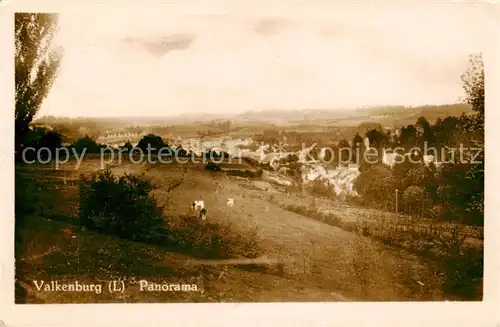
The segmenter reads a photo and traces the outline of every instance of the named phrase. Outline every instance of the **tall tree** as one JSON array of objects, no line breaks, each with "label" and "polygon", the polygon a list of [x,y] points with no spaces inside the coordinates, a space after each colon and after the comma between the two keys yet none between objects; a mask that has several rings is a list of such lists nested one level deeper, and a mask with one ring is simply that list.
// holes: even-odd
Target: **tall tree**
[{"label": "tall tree", "polygon": [[336,152],[335,154],[339,159],[340,163],[347,164],[352,161],[353,157],[352,156],[352,151],[351,147],[349,143],[346,139],[341,139],[338,143],[336,149],[335,148]]},{"label": "tall tree", "polygon": [[433,133],[431,126],[429,122],[425,117],[421,116],[417,121],[415,125],[417,129],[421,134],[421,136],[418,143],[421,143],[418,145],[423,145],[424,142],[427,142],[428,146],[433,146],[435,145],[435,141]]},{"label": "tall tree", "polygon": [[361,147],[363,144],[363,138],[359,135],[361,134],[357,133],[356,134],[353,139],[353,147]]},{"label": "tall tree", "polygon": [[484,135],[484,124],[485,114],[484,109],[485,101],[484,96],[485,92],[484,69],[482,54],[470,56],[470,66],[462,76],[463,85],[466,95],[465,102],[469,104],[476,113],[476,116],[467,121],[465,128],[466,132],[471,135],[471,142],[477,150],[481,149],[479,155],[471,165],[466,175],[467,185],[467,202],[469,211],[475,213],[475,223],[483,223],[484,215],[484,164],[485,158]]},{"label": "tall tree", "polygon": [[385,166],[379,164],[375,164],[366,168],[354,182],[354,186],[363,198],[366,204],[378,206],[384,206],[388,208],[395,205],[394,201],[396,182],[398,181],[393,177],[391,169]]},{"label": "tall tree", "polygon": [[484,124],[484,105],[485,101],[484,97],[485,93],[484,68],[484,64],[482,54],[470,55],[470,63],[469,67],[462,76],[463,86],[466,95],[465,102],[471,106],[473,110],[478,114],[478,118],[482,119]]},{"label": "tall tree", "polygon": [[417,130],[414,125],[409,125],[406,127],[402,127],[399,139],[400,144],[407,150],[417,145]]},{"label": "tall tree", "polygon": [[[152,148],[151,153],[158,153],[159,150],[163,148],[169,148],[169,145],[163,141],[163,139],[159,136],[152,134],[148,134],[143,137],[138,143],[136,147],[140,149],[145,153],[147,153],[148,149],[148,145]],[[165,154],[172,153],[170,152],[165,152]]]},{"label": "tall tree", "polygon": [[387,135],[380,131],[375,129],[374,129],[372,130],[371,130],[366,133],[366,137],[368,137],[371,145],[376,148],[379,148],[385,146],[387,141]]},{"label": "tall tree", "polygon": [[29,125],[33,118],[40,108],[44,99],[45,99],[57,76],[63,52],[59,49],[52,49],[51,45],[57,29],[58,24],[58,14],[40,13],[15,13],[15,150],[18,151],[22,145],[23,139],[29,129]]},{"label": "tall tree", "polygon": [[355,163],[359,164],[360,160],[362,156],[361,154],[362,154],[361,150],[363,149],[363,138],[357,132],[353,139],[352,144],[352,161]]}]

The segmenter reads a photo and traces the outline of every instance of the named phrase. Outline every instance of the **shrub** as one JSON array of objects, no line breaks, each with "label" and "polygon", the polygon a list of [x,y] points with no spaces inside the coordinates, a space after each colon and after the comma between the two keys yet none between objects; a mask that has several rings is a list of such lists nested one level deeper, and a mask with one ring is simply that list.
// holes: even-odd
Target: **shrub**
[{"label": "shrub", "polygon": [[[36,127],[32,130],[28,131],[23,141],[22,149],[30,148],[30,147],[35,149],[35,151],[26,151],[24,154],[26,161],[45,161],[49,159],[54,157],[55,151],[62,146],[62,138],[60,132],[48,130],[40,127]],[[39,152],[37,151],[43,148],[48,149],[49,153],[42,151]],[[15,159],[23,159],[22,157],[18,157]],[[23,152],[19,152],[18,155],[22,153]]]},{"label": "shrub", "polygon": [[363,197],[359,196],[352,195],[348,194],[345,200],[345,203],[349,205],[357,206],[361,207],[365,205],[365,203]]},{"label": "shrub", "polygon": [[138,176],[124,175],[118,178],[112,175],[110,170],[104,170],[88,179],[81,177],[80,194],[79,220],[83,226],[101,231],[124,238],[165,246],[172,246],[176,251],[185,252],[204,258],[226,258],[238,256],[251,257],[257,257],[261,252],[255,230],[241,234],[236,233],[229,225],[223,225],[204,221],[196,217],[183,216],[177,217],[162,217],[162,207],[157,206],[156,201],[151,194],[153,187],[152,183]]},{"label": "shrub", "polygon": [[445,208],[441,205],[434,205],[428,210],[428,214],[429,218],[438,219],[442,216],[445,211]]},{"label": "shrub", "polygon": [[220,166],[213,162],[208,162],[206,166],[205,167],[206,170],[215,171],[216,171],[220,172],[221,170]]},{"label": "shrub", "polygon": [[140,179],[139,177],[125,174],[117,178],[108,170],[100,172],[89,179],[82,178],[79,193],[80,206],[78,212],[80,223],[89,228],[95,228],[125,238],[147,241],[156,239],[162,235],[164,222],[161,214],[162,208],[157,206],[155,199],[149,193],[154,189],[150,181]]},{"label": "shrub", "polygon": [[403,202],[410,208],[410,213],[415,212],[422,215],[424,210],[423,209],[427,207],[430,199],[424,188],[419,186],[412,185],[407,188],[404,192],[402,196]]},{"label": "shrub", "polygon": [[148,153],[148,148],[149,148],[151,152],[149,153],[155,153],[155,154],[162,149],[165,149],[169,151],[163,152],[164,155],[168,154],[173,155],[173,151],[172,150],[167,143],[165,143],[161,137],[153,134],[149,134],[147,135],[146,135],[140,140],[136,146],[137,148],[141,149],[144,153]]},{"label": "shrub", "polygon": [[131,141],[127,141],[121,148],[121,149],[125,149],[128,151],[126,152],[130,152],[133,148],[133,145],[129,142]]},{"label": "shrub", "polygon": [[452,294],[461,296],[467,299],[480,300],[482,294],[483,268],[483,262],[484,258],[483,249],[471,248],[462,249],[459,242],[456,248],[441,261],[441,267],[445,277],[443,288],[444,294],[447,295]]},{"label": "shrub", "polygon": [[85,150],[85,153],[100,153],[103,146],[99,144],[94,140],[87,135],[84,137],[79,139],[74,143],[71,146],[72,149],[78,153],[83,153]]},{"label": "shrub", "polygon": [[168,240],[168,244],[183,252],[188,252],[198,257],[207,258],[226,258],[244,256],[242,257],[253,258],[259,256],[262,251],[259,245],[258,238],[256,230],[251,230],[241,234],[233,230],[230,225],[225,225],[208,222],[194,217],[184,216],[178,217],[169,217],[167,220]]},{"label": "shrub", "polygon": [[298,205],[300,206],[292,205],[285,205],[284,209],[316,220],[321,221],[329,225],[343,228],[342,227],[342,219],[336,215],[330,212],[324,213],[325,212],[320,212],[316,209],[306,205]]},{"label": "shrub", "polygon": [[335,198],[336,196],[332,186],[322,180],[317,179],[312,182],[312,193],[326,198]]}]

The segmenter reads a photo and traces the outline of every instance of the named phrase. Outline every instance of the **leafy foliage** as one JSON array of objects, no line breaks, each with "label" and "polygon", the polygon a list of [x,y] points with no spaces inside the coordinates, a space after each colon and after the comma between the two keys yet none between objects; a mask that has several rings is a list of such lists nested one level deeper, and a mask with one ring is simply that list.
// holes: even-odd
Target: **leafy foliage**
[{"label": "leafy foliage", "polygon": [[84,137],[79,139],[74,143],[70,146],[78,153],[83,153],[84,150],[86,154],[90,153],[100,153],[103,146],[99,144],[94,140],[87,135]]},{"label": "leafy foliage", "polygon": [[151,151],[151,153],[157,153],[162,149],[167,149],[170,150],[166,152],[162,150],[162,154],[168,154],[173,155],[173,151],[169,148],[168,144],[164,142],[164,140],[159,136],[152,134],[148,134],[143,137],[139,142],[136,147],[137,148],[141,149],[144,153],[148,153],[148,151]]},{"label": "leafy foliage", "polygon": [[[39,127],[35,127],[27,132],[24,138],[23,146],[24,152],[24,159],[30,162],[34,160],[35,161],[45,161],[49,159],[54,157],[55,150],[62,146],[62,138],[60,133],[55,131],[48,130],[44,128]],[[33,148],[35,151],[28,151],[28,148]],[[39,151],[44,147],[45,151]]]},{"label": "leafy foliage", "polygon": [[470,63],[469,67],[466,71],[462,76],[463,86],[466,96],[465,103],[469,104],[479,117],[479,122],[483,121],[481,122],[484,124],[485,85],[484,74],[484,64],[482,54],[470,55]]},{"label": "leafy foliage", "polygon": [[428,199],[428,195],[423,187],[414,185],[413,185],[405,189],[402,197],[405,204],[409,206],[418,210],[423,207]]},{"label": "leafy foliage", "polygon": [[373,165],[366,170],[355,180],[354,185],[358,192],[364,196],[364,200],[367,205],[378,206],[383,204],[387,205],[392,204],[391,200],[394,197],[396,184],[397,182],[392,174],[391,169],[383,165]]},{"label": "leafy foliage", "polygon": [[[465,102],[471,106],[477,114],[471,115],[462,114],[458,117],[448,117],[436,120],[433,126],[424,117],[420,117],[415,124],[402,127],[396,141],[406,152],[416,147],[425,151],[407,153],[403,160],[395,163],[392,169],[380,163],[373,165],[363,164],[360,168],[361,174],[355,183],[355,187],[362,196],[365,204],[371,206],[390,208],[395,208],[395,190],[401,191],[398,211],[414,215],[454,220],[469,224],[482,225],[484,216],[484,69],[480,55],[471,57],[471,66],[463,76],[464,86],[467,95]],[[375,148],[384,143],[383,134],[375,129],[366,133]],[[423,154],[430,154],[441,163],[438,168],[434,163],[423,163]],[[432,146],[434,151],[425,153]]]},{"label": "leafy foliage", "polygon": [[322,197],[331,198],[335,198],[336,195],[334,191],[332,186],[319,179],[317,179],[312,182],[311,189],[312,193],[313,193]]},{"label": "leafy foliage", "polygon": [[361,147],[363,144],[363,139],[360,135],[359,133],[356,133],[353,139],[353,147]]},{"label": "leafy foliage", "polygon": [[161,233],[164,222],[162,216],[162,208],[157,205],[155,199],[151,197],[150,193],[153,189],[151,182],[132,175],[123,175],[118,178],[112,175],[111,170],[104,170],[88,179],[82,177],[79,194],[80,206],[78,211],[81,224],[87,227],[97,229],[126,238],[141,240],[152,240]]},{"label": "leafy foliage", "polygon": [[15,13],[15,148],[18,152],[29,129],[29,125],[35,115],[39,110],[43,102],[54,82],[57,76],[60,63],[62,57],[62,53],[59,49],[55,50],[51,48],[51,43],[56,31],[58,18],[57,14],[39,13]]},{"label": "leafy foliage", "polygon": [[445,274],[445,281],[443,286],[445,294],[459,294],[468,299],[475,299],[483,293],[482,288],[484,265],[484,253],[483,249],[470,248],[464,249],[460,246],[460,242],[457,241],[452,243],[452,248],[453,253],[447,257],[440,263]]},{"label": "leafy foliage", "polygon": [[125,149],[128,151],[126,152],[130,152],[130,151],[133,147],[133,145],[128,141],[120,148]]},{"label": "leafy foliage", "polygon": [[366,133],[366,137],[370,140],[370,144],[371,146],[376,148],[380,148],[386,145],[387,141],[387,136],[383,133],[378,130],[374,129],[372,129]]}]

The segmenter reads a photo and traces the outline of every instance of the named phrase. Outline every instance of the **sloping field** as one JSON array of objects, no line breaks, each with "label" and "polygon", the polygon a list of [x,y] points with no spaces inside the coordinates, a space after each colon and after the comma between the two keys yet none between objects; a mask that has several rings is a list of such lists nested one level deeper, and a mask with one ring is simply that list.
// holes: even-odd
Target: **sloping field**
[{"label": "sloping field", "polygon": [[[229,302],[266,301],[334,301],[345,300],[341,295],[317,288],[314,284],[297,281],[270,273],[255,272],[238,269],[226,262],[221,265],[195,261],[187,256],[170,252],[160,247],[127,241],[93,232],[84,232],[69,224],[37,217],[29,217],[17,248],[16,274],[17,278],[16,288],[21,289],[16,295],[16,303],[88,303],[159,302]],[[73,282],[76,280],[81,284],[103,283],[103,290],[101,294],[78,292],[38,292],[35,285],[35,279],[39,284],[42,279],[47,283],[52,280]],[[150,283],[171,283],[196,284],[198,290],[191,292],[152,292],[140,291],[139,280],[146,280]],[[107,283],[113,280],[122,280],[128,285],[124,294],[110,294],[107,290]]]},{"label": "sloping field", "polygon": [[[404,300],[442,300],[440,278],[434,265],[415,256],[313,219],[285,210],[279,203],[287,200],[285,193],[273,192],[274,203],[268,200],[263,192],[251,191],[233,179],[224,177],[223,173],[215,173],[203,170],[202,166],[170,165],[154,165],[144,174],[161,187],[153,192],[159,202],[165,206],[165,213],[169,215],[185,214],[193,200],[204,199],[208,212],[208,219],[217,222],[230,222],[238,232],[244,233],[256,227],[268,257],[281,261],[283,269],[278,276],[272,271],[245,271],[226,264],[216,265],[197,262],[184,255],[174,254],[162,248],[123,240],[117,238],[74,229],[72,225],[36,217],[30,219],[32,226],[27,228],[17,256],[22,285],[29,291],[33,291],[32,279],[43,277],[49,279],[53,276],[79,276],[84,279],[122,277],[138,279],[142,276],[159,279],[182,278],[199,278],[200,267],[205,267],[205,289],[203,293],[179,295],[164,292],[159,295],[141,292],[129,293],[123,298],[112,298],[96,295],[90,298],[66,299],[47,298],[38,300],[48,302],[96,302],[231,301],[273,301]],[[82,172],[90,172],[98,168],[99,162],[86,161],[77,171],[67,164],[63,169],[64,173],[75,178]],[[117,173],[139,173],[144,171],[142,166],[137,164],[123,164],[112,169]],[[227,197],[236,199],[234,207],[226,207]],[[96,275],[91,265],[104,269],[101,277]],[[74,190],[67,202],[77,194]],[[48,172],[37,171],[40,177]],[[295,198],[296,205],[303,200]],[[69,230],[66,237],[62,230]],[[342,216],[342,208],[337,213]]]},{"label": "sloping field", "polygon": [[[168,193],[160,189],[154,194],[159,200],[169,204],[166,209],[169,214],[183,214],[193,200],[204,199],[208,212],[208,219],[216,221],[229,221],[242,232],[257,226],[268,254],[278,256],[284,261],[285,273],[297,280],[308,280],[315,283],[318,287],[340,292],[348,298],[355,300],[367,299],[376,300],[400,300],[407,299],[422,300],[439,299],[440,280],[434,274],[434,268],[416,257],[373,242],[368,239],[298,214],[285,210],[263,198],[253,197],[249,191],[233,180],[224,178],[221,174],[191,169],[183,183],[173,191]],[[157,183],[166,184],[170,181],[180,179],[180,169],[173,166],[163,166],[152,169],[148,174]],[[235,207],[225,207],[228,196],[235,199]],[[283,193],[273,193],[275,197],[288,197]]]}]

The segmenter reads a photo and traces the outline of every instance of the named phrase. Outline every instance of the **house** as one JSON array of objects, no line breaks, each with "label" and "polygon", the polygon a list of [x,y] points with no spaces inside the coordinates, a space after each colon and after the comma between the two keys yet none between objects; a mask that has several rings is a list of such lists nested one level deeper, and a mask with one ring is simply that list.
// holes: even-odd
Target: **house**
[{"label": "house", "polygon": [[382,163],[392,168],[395,164],[396,163],[396,159],[398,155],[397,153],[387,153],[386,149],[383,149],[382,158]]},{"label": "house", "polygon": [[297,154],[299,158],[299,162],[306,164],[309,162],[316,162],[316,160],[310,160],[308,159],[308,155],[312,149],[316,147],[317,143],[314,143],[313,145],[307,148],[298,151]]},{"label": "house", "polygon": [[303,181],[307,183],[307,182],[311,182],[317,179],[321,178],[326,177],[327,173],[327,170],[321,165],[310,165],[304,167],[302,177]]},{"label": "house", "polygon": [[364,147],[367,149],[371,148],[370,147],[370,141],[368,137],[365,137],[363,140]]},{"label": "house", "polygon": [[349,171],[358,171],[359,173],[359,165],[357,164],[348,164],[348,167],[347,167]]}]

